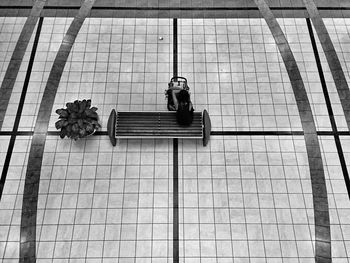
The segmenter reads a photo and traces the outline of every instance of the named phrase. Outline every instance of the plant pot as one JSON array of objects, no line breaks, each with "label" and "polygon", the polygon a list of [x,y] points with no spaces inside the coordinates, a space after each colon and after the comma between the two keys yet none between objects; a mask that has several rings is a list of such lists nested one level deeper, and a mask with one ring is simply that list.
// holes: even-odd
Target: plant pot
[{"label": "plant pot", "polygon": [[81,101],[77,100],[72,103],[66,103],[67,109],[59,109],[55,111],[59,116],[59,120],[55,123],[56,129],[61,129],[60,136],[62,139],[66,136],[75,140],[87,137],[93,135],[101,126],[99,123],[99,119],[96,107],[91,107],[91,100],[83,100]]}]

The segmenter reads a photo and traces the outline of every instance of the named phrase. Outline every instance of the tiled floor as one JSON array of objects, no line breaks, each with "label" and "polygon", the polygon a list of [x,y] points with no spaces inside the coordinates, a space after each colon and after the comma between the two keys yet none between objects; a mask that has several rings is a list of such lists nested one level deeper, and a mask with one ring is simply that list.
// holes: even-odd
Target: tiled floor
[{"label": "tiled floor", "polygon": [[305,146],[302,137],[243,136],[239,137],[227,137],[221,138],[214,137],[208,150],[199,145],[195,147],[187,147],[180,145],[180,174],[182,185],[180,193],[182,201],[180,205],[183,210],[180,219],[184,251],[180,251],[180,255],[186,258],[192,258],[193,262],[200,262],[199,258],[229,262],[233,256],[237,261],[256,260],[298,260],[298,256],[306,261],[314,256],[312,239],[314,241],[313,224],[313,210],[311,185],[307,170],[307,162]]},{"label": "tiled floor", "polygon": [[[124,110],[166,110],[164,92],[172,72],[172,21],[168,19],[111,19],[87,18],[79,33],[64,70],[55,100],[54,109],[65,107],[66,102],[73,101],[79,98],[91,98],[92,104],[99,108],[100,119],[105,131],[106,125],[111,109]],[[32,78],[30,80],[25,105],[26,109],[22,116],[20,126],[22,130],[32,130],[35,122],[41,99],[56,53],[72,19],[60,18],[46,18],[44,21],[41,36],[39,40],[37,53],[33,68]],[[55,130],[54,124],[58,115],[53,111],[49,130]]]},{"label": "tiled floor", "polygon": [[171,141],[123,141],[113,152],[109,144],[109,140],[104,137],[91,139],[75,143],[60,140],[56,137],[49,137],[46,146],[42,178],[40,182],[40,189],[37,225],[38,241],[38,252],[37,257],[40,262],[46,262],[52,258],[71,259],[98,259],[103,257],[105,262],[113,262],[126,260],[132,258],[154,258],[161,262],[170,262],[172,250],[172,166]]},{"label": "tiled floor", "polygon": [[[47,135],[41,170],[36,222],[36,262],[93,262],[148,263],[153,262],[214,263],[278,263],[310,263],[315,261],[315,231],[313,195],[307,152],[297,105],[284,63],[268,26],[263,18],[177,19],[177,65],[173,60],[174,43],[173,18],[123,18],[87,17],[78,34],[65,66],[57,91],[49,125],[49,132],[55,132],[56,109],[75,99],[91,98],[93,106],[97,106],[103,133],[107,130],[106,125],[110,110],[166,111],[164,92],[176,66],[180,75],[188,79],[192,98],[196,111],[208,110],[213,125],[212,130],[220,135],[212,135],[208,146],[203,147],[201,140],[179,140],[178,145],[172,139],[140,140],[121,140],[115,148],[104,133],[78,141],[62,140],[52,133]],[[350,263],[350,208],[349,195],[343,174],[350,171],[350,136],[331,73],[315,31],[316,42],[332,105],[326,105],[309,32],[305,18],[277,18],[290,45],[304,82],[319,136],[326,181],[330,220],[332,261],[336,263]],[[19,262],[21,246],[21,225],[23,192],[33,132],[44,90],[56,55],[73,18],[69,17],[44,17],[18,130],[20,134],[11,133],[34,39],[33,34],[20,70],[0,134],[0,168],[3,172],[11,135],[16,136],[0,202],[0,262]],[[26,18],[20,17],[0,17],[0,82],[3,77]],[[325,18],[325,22],[348,82],[350,74],[349,38],[350,18]],[[327,107],[332,106],[339,135],[333,133]],[[336,140],[339,136],[345,164],[341,164]],[[178,171],[178,190],[172,187]],[[178,209],[173,205],[178,196]],[[175,233],[174,226],[178,226],[179,236]]]},{"label": "tiled floor", "polygon": [[[3,262],[18,262],[20,241],[20,227],[24,182],[26,171],[26,166],[31,138],[28,136],[22,136],[17,139],[13,151],[10,165],[7,174],[5,186],[2,194],[0,206],[1,211],[0,216],[0,227],[1,231],[0,238],[0,255]],[[9,136],[1,136],[1,155],[5,156],[7,151],[8,141],[10,140]],[[2,164],[4,164],[4,158],[2,158]]]},{"label": "tiled floor", "polygon": [[[349,225],[343,223],[348,222],[349,214],[349,202],[347,190],[343,182],[342,172],[340,170],[339,160],[337,156],[335,144],[333,139],[322,136],[320,137],[323,154],[323,160],[325,164],[326,180],[329,204],[332,245],[332,249],[333,257],[339,260],[343,257],[343,261],[350,256],[350,251],[348,247],[349,243],[348,241],[349,237]],[[345,140],[344,139],[343,144],[345,151],[348,151]]]}]

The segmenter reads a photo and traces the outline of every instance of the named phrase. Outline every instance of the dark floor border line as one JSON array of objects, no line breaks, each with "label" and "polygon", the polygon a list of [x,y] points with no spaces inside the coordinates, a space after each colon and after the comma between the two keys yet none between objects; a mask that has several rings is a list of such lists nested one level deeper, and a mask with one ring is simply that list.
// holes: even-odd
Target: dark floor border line
[{"label": "dark floor border line", "polygon": [[298,135],[304,135],[304,132],[302,131],[257,131],[211,131],[211,136],[216,136],[214,135],[221,136],[237,136],[241,135],[256,136],[271,136]]},{"label": "dark floor border line", "polygon": [[[100,6],[96,6],[91,9],[94,10],[124,10],[147,11],[174,11],[178,10],[183,11],[258,11],[258,7],[197,7],[148,7],[126,6],[122,6],[118,7],[114,6],[108,7]],[[45,10],[49,9],[58,10],[78,10],[81,6],[52,6],[48,5],[44,7]],[[278,11],[282,11],[286,10],[290,11],[299,10],[306,10],[306,7],[270,7],[271,10]],[[318,7],[319,10],[326,11],[343,11],[350,10],[350,7]],[[33,6],[25,6],[7,5],[5,6],[0,6],[0,9],[16,9],[20,10],[27,9],[31,9]]]},{"label": "dark floor border line", "polygon": [[338,133],[338,131],[334,115],[330,99],[327,86],[324,75],[316,43],[310,19],[306,17],[306,21],[311,41],[316,62],[318,70],[322,88],[327,108],[332,129],[337,150],[343,174],[343,175],[347,190],[349,199],[350,199],[350,181],[346,163],[342,147]]},{"label": "dark floor border line", "polygon": [[14,133],[13,131],[0,131],[0,136],[9,136],[13,135],[20,136],[29,136],[33,135],[34,132],[32,131],[18,131]]},{"label": "dark floor border line", "polygon": [[274,39],[286,69],[291,85],[297,106],[303,130],[309,167],[312,191],[313,208],[314,212],[315,234],[315,262],[332,263],[330,223],[329,208],[327,196],[327,190],[321,150],[314,119],[311,107],[302,77],[293,53],[286,37],[276,18],[270,9],[267,0],[254,0],[266,22]]},{"label": "dark floor border line", "polygon": [[175,78],[178,74],[178,51],[177,34],[177,18],[173,19],[173,75]]},{"label": "dark floor border line", "polygon": [[[304,131],[211,131],[211,135],[213,136],[217,135],[224,136],[232,136],[230,135],[238,136],[242,135],[257,136],[285,136],[304,135]],[[336,135],[341,136],[350,136],[350,132],[346,131],[339,131],[335,132],[329,131],[318,131],[316,132],[318,136],[332,136]]]},{"label": "dark floor border line", "polygon": [[[248,131],[211,131],[211,136],[246,136],[244,135],[251,136],[297,136],[304,135],[304,131]],[[11,131],[0,131],[0,136],[10,136],[15,134],[17,136],[30,136],[34,134],[34,131],[19,131],[15,132]],[[341,136],[350,136],[350,132],[346,131],[338,131],[335,133],[331,131],[317,131],[317,135],[322,136],[332,136],[336,135]],[[104,136],[108,135],[108,131],[96,131],[92,136]],[[55,136],[59,136],[59,131],[48,131],[46,135]]]},{"label": "dark floor border line", "polygon": [[[101,135],[103,136],[108,135],[108,131],[97,131],[92,135],[95,136],[101,136]],[[45,134],[52,136],[57,136],[55,135],[59,136],[60,132],[58,131],[49,131]]]},{"label": "dark floor border line", "polygon": [[[30,136],[34,134],[34,131],[19,131],[13,132],[15,131],[0,131],[0,136],[11,136],[13,135],[18,136]],[[108,131],[97,131],[92,135],[95,136],[101,136],[108,135]],[[60,132],[58,131],[49,131],[45,134],[52,136],[59,136]]]},{"label": "dark floor border line", "polygon": [[37,230],[37,213],[42,162],[44,154],[44,151],[51,114],[57,91],[65,65],[76,38],[84,22],[85,18],[89,15],[91,8],[96,0],[84,0],[81,7],[75,16],[63,38],[50,71],[49,76],[43,94],[34,128],[34,133],[32,137],[26,173],[23,193],[21,217],[20,236],[19,259],[19,263],[36,262],[37,240],[36,234]]},{"label": "dark floor border line", "polygon": [[21,95],[19,103],[12,132],[3,168],[1,175],[0,182],[0,202],[1,200],[3,191],[10,163],[17,134],[22,113],[26,95],[32,70],[36,52],[41,31],[43,22],[43,17],[40,17],[38,24],[32,49],[29,61]]},{"label": "dark floor border line", "polygon": [[[179,263],[179,207],[178,174],[178,139],[173,139],[173,263]],[[173,75],[175,78],[178,74],[178,33],[177,28],[178,26],[176,17],[173,20]]]},{"label": "dark floor border line", "polygon": [[179,205],[178,178],[178,139],[173,139],[173,262],[175,263],[179,263]]},{"label": "dark floor border line", "polygon": [[338,131],[335,133],[331,131],[319,131],[318,130],[317,135],[322,136],[332,136],[336,135],[341,136],[350,136],[350,132],[348,131]]}]

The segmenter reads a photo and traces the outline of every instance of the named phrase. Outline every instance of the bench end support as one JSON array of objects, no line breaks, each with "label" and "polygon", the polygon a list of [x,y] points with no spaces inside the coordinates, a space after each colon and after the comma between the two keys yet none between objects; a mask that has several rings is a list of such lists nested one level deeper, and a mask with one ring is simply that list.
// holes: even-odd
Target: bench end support
[{"label": "bench end support", "polygon": [[116,146],[115,130],[116,120],[116,113],[115,109],[113,109],[110,114],[107,125],[108,134],[111,142],[113,146]]},{"label": "bench end support", "polygon": [[203,146],[205,146],[207,145],[210,138],[211,128],[211,123],[209,115],[207,111],[205,109],[203,112]]}]

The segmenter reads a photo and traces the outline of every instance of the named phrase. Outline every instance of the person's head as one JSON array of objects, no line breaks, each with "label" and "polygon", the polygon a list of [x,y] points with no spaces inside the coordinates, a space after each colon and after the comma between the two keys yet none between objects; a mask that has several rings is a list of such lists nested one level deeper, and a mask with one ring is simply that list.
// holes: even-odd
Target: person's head
[{"label": "person's head", "polygon": [[189,93],[185,90],[181,90],[178,95],[178,98],[179,102],[190,102],[190,98]]}]

